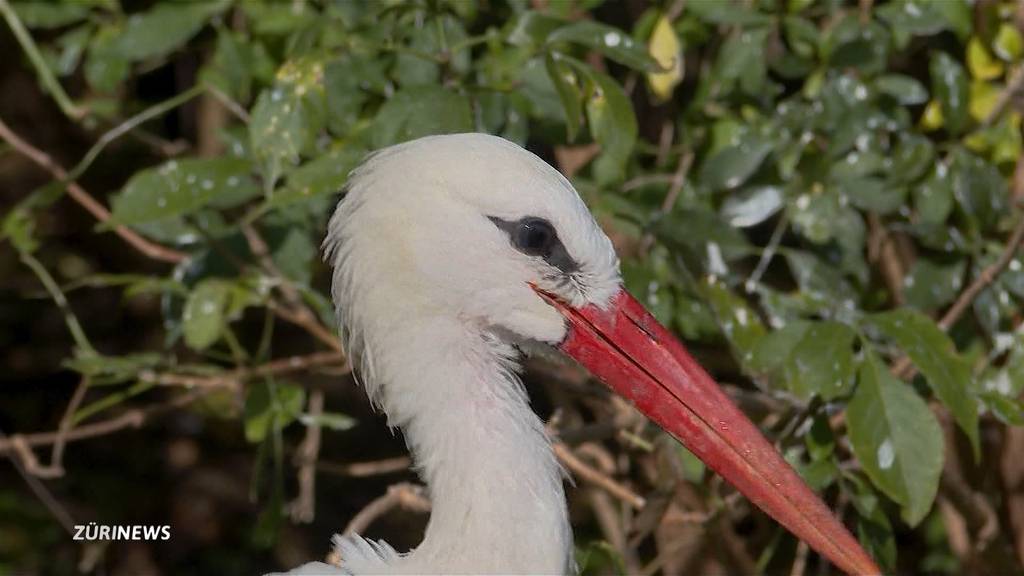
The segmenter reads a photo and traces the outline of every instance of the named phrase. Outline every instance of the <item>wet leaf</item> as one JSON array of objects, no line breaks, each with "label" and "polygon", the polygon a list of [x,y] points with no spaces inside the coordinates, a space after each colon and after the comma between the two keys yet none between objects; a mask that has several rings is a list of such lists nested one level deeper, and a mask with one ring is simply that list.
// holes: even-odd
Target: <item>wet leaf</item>
[{"label": "wet leaf", "polygon": [[786,323],[782,328],[770,332],[756,342],[752,349],[750,358],[747,365],[754,374],[768,374],[781,370],[792,352],[803,339],[811,325],[810,322],[798,320]]},{"label": "wet leaf", "polygon": [[937,163],[926,180],[918,186],[912,188],[914,201],[918,216],[925,223],[943,223],[952,211],[954,201],[952,183],[948,177],[948,169],[943,163]]},{"label": "wet leaf", "polygon": [[198,284],[190,294],[186,302],[182,318],[185,342],[189,347],[198,350],[204,350],[220,339],[226,320],[225,315],[230,293],[230,288],[229,284],[220,280],[204,280]]},{"label": "wet leaf", "polygon": [[235,205],[259,194],[258,187],[250,175],[251,165],[245,160],[228,157],[222,158],[174,160],[165,163],[158,167],[137,172],[112,200],[113,223],[133,225],[144,224],[193,213],[214,202],[222,206]]},{"label": "wet leaf", "polygon": [[733,189],[741,185],[753,175],[774,147],[773,142],[751,135],[718,151],[705,160],[700,169],[698,179],[705,185],[714,190]]},{"label": "wet leaf", "polygon": [[977,406],[974,396],[971,374],[968,366],[958,354],[950,338],[938,328],[934,321],[918,312],[907,309],[900,309],[871,316],[871,323],[897,344],[911,359],[925,377],[935,394],[950,411],[958,424],[971,442],[976,458],[980,453]]},{"label": "wet leaf", "polygon": [[969,101],[968,84],[967,76],[962,66],[954,59],[944,52],[935,52],[932,57],[929,66],[932,83],[932,92],[940,105],[945,127],[948,131],[955,135],[961,134],[968,126],[969,118],[968,105]]},{"label": "wet leaf", "polygon": [[815,396],[828,400],[844,395],[852,389],[854,368],[852,350],[855,334],[851,328],[839,322],[825,321],[813,323],[808,327],[800,341],[792,351],[785,364],[784,371],[788,388],[799,398],[807,400]]},{"label": "wet leaf", "polygon": [[548,43],[568,42],[580,44],[598,52],[619,63],[639,71],[653,71],[658,69],[658,64],[651,55],[647,53],[646,47],[636,42],[628,34],[614,27],[591,20],[583,20],[555,30],[547,38]]},{"label": "wet leaf", "polygon": [[570,142],[574,141],[579,130],[582,117],[582,93],[580,80],[571,66],[560,61],[560,56],[556,53],[547,55],[545,59],[546,70],[561,101],[566,116],[567,138]]},{"label": "wet leaf", "polygon": [[127,23],[114,42],[112,48],[113,52],[127,60],[134,61],[163,56],[173,51],[191,38],[205,25],[208,18],[223,11],[228,8],[229,2],[222,0],[195,3],[160,3],[147,12],[133,14],[127,19]]},{"label": "wet leaf", "polygon": [[962,260],[944,263],[931,260],[920,256],[915,261],[904,280],[903,294],[908,305],[922,311],[934,310],[952,302],[960,292],[966,267],[966,262]]},{"label": "wet leaf", "polygon": [[903,507],[902,516],[909,525],[915,526],[926,516],[932,505],[936,494],[943,461],[943,438],[941,428],[926,403],[906,384],[893,377],[884,365],[873,353],[869,353],[862,363],[855,393],[847,408],[847,420],[850,440],[854,453],[874,485]]},{"label": "wet leaf", "polygon": [[619,84],[608,75],[594,71],[589,74],[592,85],[586,101],[586,113],[592,134],[601,147],[601,153],[594,163],[595,176],[599,183],[607,184],[621,180],[624,176],[626,163],[636,143],[638,132],[638,126],[631,102]]},{"label": "wet leaf", "polygon": [[372,136],[374,148],[378,148],[428,135],[465,132],[470,132],[473,128],[472,112],[468,99],[462,95],[445,89],[437,85],[425,85],[406,88],[398,92],[382,106],[376,117]]},{"label": "wet leaf", "polygon": [[928,91],[922,84],[912,77],[896,74],[888,74],[879,77],[875,81],[875,88],[880,92],[888,95],[897,100],[900,104],[907,105],[915,105],[922,104],[928,101]]},{"label": "wet leaf", "polygon": [[766,220],[779,211],[784,204],[783,191],[778,187],[769,185],[749,188],[732,194],[725,199],[720,210],[721,216],[732,226],[742,228],[755,226]]}]

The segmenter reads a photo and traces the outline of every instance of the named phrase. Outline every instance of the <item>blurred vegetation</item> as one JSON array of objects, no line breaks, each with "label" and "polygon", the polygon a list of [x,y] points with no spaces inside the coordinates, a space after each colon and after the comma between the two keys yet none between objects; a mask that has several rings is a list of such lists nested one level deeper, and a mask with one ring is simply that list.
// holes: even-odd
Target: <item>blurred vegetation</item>
[{"label": "blurred vegetation", "polygon": [[[0,473],[0,573],[255,573],[324,556],[329,535],[395,481],[415,479],[400,459],[404,451],[353,385],[337,342],[319,245],[328,216],[351,168],[370,150],[428,134],[483,130],[534,149],[568,175],[617,244],[628,288],[681,335],[886,569],[897,573],[1007,574],[1024,572],[1024,266],[1017,250],[1024,236],[1021,113],[1024,12],[1015,2],[986,0],[689,0],[269,1],[0,0],[4,20],[0,147],[3,392],[0,451],[13,464]],[[539,412],[556,418],[563,441],[647,500],[638,512],[585,483],[573,491],[571,505],[584,573],[828,573],[830,569],[647,423],[566,368],[536,359],[526,375]],[[171,542],[77,543],[63,530],[69,522],[172,524]],[[368,535],[415,546],[424,516],[398,510],[374,524]],[[396,457],[400,465],[359,472],[350,463]]]}]

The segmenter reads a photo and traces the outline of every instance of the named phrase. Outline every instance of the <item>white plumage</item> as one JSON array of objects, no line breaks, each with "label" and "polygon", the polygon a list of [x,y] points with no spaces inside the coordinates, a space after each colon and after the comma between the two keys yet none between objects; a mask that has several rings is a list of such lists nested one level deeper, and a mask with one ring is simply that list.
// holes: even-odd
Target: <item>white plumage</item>
[{"label": "white plumage", "polygon": [[[419,472],[428,487],[433,509],[422,545],[402,555],[383,543],[368,542],[360,537],[335,537],[344,570],[318,563],[303,566],[293,574],[338,573],[365,574],[567,573],[572,565],[572,540],[562,485],[563,475],[518,377],[514,341],[525,339],[557,344],[566,334],[565,320],[530,287],[532,283],[574,304],[604,303],[619,289],[618,261],[611,244],[566,178],[534,155],[511,142],[481,133],[422,138],[374,153],[351,175],[348,190],[330,221],[324,248],[334,271],[332,292],[345,345],[372,402],[387,414],[389,425],[401,427]],[[549,220],[579,267],[571,282],[541,259],[519,253],[490,217],[513,221],[532,216]]]}]

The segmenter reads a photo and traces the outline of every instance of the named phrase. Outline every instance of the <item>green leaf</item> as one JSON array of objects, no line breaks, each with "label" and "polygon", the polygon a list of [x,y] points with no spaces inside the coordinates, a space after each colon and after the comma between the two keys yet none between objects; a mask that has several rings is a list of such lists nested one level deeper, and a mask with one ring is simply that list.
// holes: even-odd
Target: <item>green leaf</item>
[{"label": "green leaf", "polygon": [[276,191],[267,203],[268,207],[277,208],[306,201],[326,195],[339,193],[347,180],[349,174],[366,155],[366,151],[359,148],[341,148],[329,152],[316,158],[287,174],[284,187]]},{"label": "green leaf", "polygon": [[976,458],[980,456],[977,403],[974,397],[970,370],[964,360],[958,355],[950,338],[929,318],[918,312],[907,309],[900,309],[870,316],[871,323],[902,348],[925,377],[937,396],[950,411],[971,442]]},{"label": "green leaf", "polygon": [[841,193],[849,200],[851,204],[863,210],[876,212],[880,214],[888,214],[896,211],[903,205],[907,192],[906,188],[893,186],[878,178],[870,177],[841,180],[838,184]]},{"label": "green leaf", "polygon": [[701,294],[713,312],[723,333],[732,346],[737,357],[745,366],[752,358],[752,354],[755,347],[765,334],[766,330],[759,316],[746,302],[743,298],[739,296],[722,283],[714,281],[710,279],[700,284],[699,289]]},{"label": "green leaf", "polygon": [[954,196],[962,209],[974,225],[984,230],[993,227],[1004,214],[1007,207],[1006,201],[1009,197],[1007,180],[1002,176],[998,168],[983,159],[958,147],[953,153],[952,174],[952,188]]},{"label": "green leaf", "polygon": [[932,85],[932,91],[940,104],[946,128],[952,135],[959,135],[965,131],[970,120],[969,109],[969,88],[967,75],[961,64],[944,52],[936,52],[931,59],[929,67]]},{"label": "green leaf", "polygon": [[305,390],[297,385],[281,383],[273,384],[266,382],[257,382],[249,387],[244,409],[244,429],[246,440],[252,443],[262,442],[271,431],[282,429],[300,416],[305,399]]},{"label": "green leaf", "polygon": [[732,86],[738,83],[743,92],[752,96],[759,97],[766,81],[766,62],[764,56],[768,32],[765,28],[744,30],[740,35],[729,35],[719,52],[714,68],[714,78],[720,81],[725,81],[727,86]]},{"label": "green leaf", "polygon": [[887,74],[877,78],[874,83],[875,89],[882,93],[889,95],[902,105],[916,105],[923,104],[928,101],[928,91],[922,84],[915,79],[911,77],[898,74]]},{"label": "green leaf", "polygon": [[856,294],[851,286],[836,269],[810,253],[789,250],[784,254],[794,277],[801,289],[805,294],[831,306],[855,307]]},{"label": "green leaf", "polygon": [[754,136],[749,136],[722,149],[707,158],[701,166],[698,177],[701,183],[713,190],[722,190],[733,189],[743,184],[755,173],[765,159],[775,146],[774,142]]},{"label": "green leaf", "polygon": [[893,154],[889,181],[898,184],[907,184],[915,181],[926,173],[934,164],[935,151],[931,141],[921,136],[912,133],[903,134]]},{"label": "green leaf", "polygon": [[721,216],[733,227],[743,228],[755,226],[765,221],[779,211],[784,205],[784,192],[780,187],[772,185],[752,187],[729,195],[724,201],[720,210]]},{"label": "green leaf", "polygon": [[548,36],[547,43],[568,42],[580,44],[598,52],[619,63],[639,71],[655,71],[659,69],[658,64],[647,51],[644,45],[635,41],[626,33],[614,27],[591,20],[582,20],[556,30]]},{"label": "green leaf", "polygon": [[790,354],[786,362],[784,371],[788,387],[797,397],[807,400],[816,395],[827,401],[846,394],[852,388],[854,368],[852,350],[855,334],[853,330],[844,324],[832,321],[824,321],[811,324],[804,333],[803,337]]},{"label": "green leaf", "polygon": [[313,60],[301,60],[286,63],[278,73],[278,81],[275,86],[262,91],[255,104],[249,125],[249,137],[254,155],[262,166],[265,186],[270,190],[288,165],[298,164],[302,152],[312,147],[314,140],[326,123],[326,100],[321,82],[323,77],[323,63]]},{"label": "green leaf", "polygon": [[185,343],[190,347],[196,350],[204,350],[220,339],[225,323],[225,314],[230,294],[230,285],[223,281],[215,279],[201,281],[191,293],[186,301],[182,319]]},{"label": "green leaf", "polygon": [[915,261],[904,280],[904,296],[908,305],[922,311],[934,310],[951,302],[956,298],[962,287],[963,278],[966,267],[966,262],[961,260],[945,263],[919,257]]},{"label": "green leaf", "polygon": [[11,6],[21,22],[28,28],[57,28],[77,22],[85,18],[89,12],[89,6],[79,2],[62,2],[31,0],[17,0],[11,2]]},{"label": "green leaf", "polygon": [[172,160],[157,167],[137,172],[112,200],[113,223],[133,225],[148,223],[193,213],[206,206],[215,203],[219,206],[235,205],[259,194],[258,187],[250,175],[251,164],[244,160],[228,157],[207,159]]},{"label": "green leaf", "polygon": [[540,46],[547,41],[552,32],[565,24],[564,20],[552,17],[537,11],[531,10],[520,13],[509,25],[506,35],[506,40],[511,44],[517,46]]},{"label": "green leaf", "polygon": [[381,107],[374,121],[372,139],[375,149],[433,134],[459,133],[472,131],[474,126],[470,104],[465,96],[445,89],[438,85],[424,85],[405,88],[397,93]]},{"label": "green leaf", "polygon": [[112,48],[113,52],[126,60],[135,61],[163,56],[175,50],[199,32],[209,18],[222,12],[231,4],[225,0],[182,3],[159,3],[147,12],[134,14],[129,17],[125,26],[114,42]]},{"label": "green leaf", "polygon": [[582,97],[580,81],[572,67],[560,61],[557,52],[545,56],[545,67],[562,103],[566,116],[567,138],[570,142],[574,141],[578,132],[582,116]]},{"label": "green leaf", "polygon": [[927,223],[940,224],[945,222],[952,210],[954,201],[952,182],[948,176],[949,168],[944,164],[937,162],[926,180],[918,186],[912,188],[915,208],[921,221]]},{"label": "green leaf", "polygon": [[767,334],[753,346],[751,356],[746,365],[755,373],[768,374],[781,369],[786,362],[792,352],[801,341],[812,324],[809,322],[799,320],[786,323],[782,328]]},{"label": "green leaf", "polygon": [[638,132],[638,127],[632,104],[620,85],[608,75],[595,71],[589,71],[589,77],[592,83],[586,102],[586,112],[590,128],[595,140],[601,145],[601,153],[594,163],[595,177],[600,184],[609,184],[620,180],[624,177],[626,164],[636,143]]},{"label": "green leaf", "polygon": [[943,459],[943,437],[941,428],[925,401],[908,386],[891,375],[886,368],[873,353],[868,353],[861,367],[857,388],[847,410],[849,437],[854,452],[871,481],[903,508],[902,517],[911,526],[917,525],[928,513],[936,495]]}]

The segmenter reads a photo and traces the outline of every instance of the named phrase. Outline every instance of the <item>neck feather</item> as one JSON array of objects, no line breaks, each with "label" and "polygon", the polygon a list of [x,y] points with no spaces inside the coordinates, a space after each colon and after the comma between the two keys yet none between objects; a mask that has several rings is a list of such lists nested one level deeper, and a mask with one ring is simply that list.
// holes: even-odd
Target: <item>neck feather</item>
[{"label": "neck feather", "polygon": [[[571,568],[571,536],[562,484],[562,474],[540,420],[529,406],[526,393],[515,374],[514,349],[488,333],[468,329],[462,323],[444,318],[404,324],[419,326],[414,332],[404,330],[381,349],[388,357],[374,358],[382,394],[381,400],[391,423],[402,428],[420,474],[428,486],[433,508],[424,541],[416,550],[398,559],[396,569],[426,573],[565,573]],[[379,369],[383,366],[393,367],[385,373]]]}]

